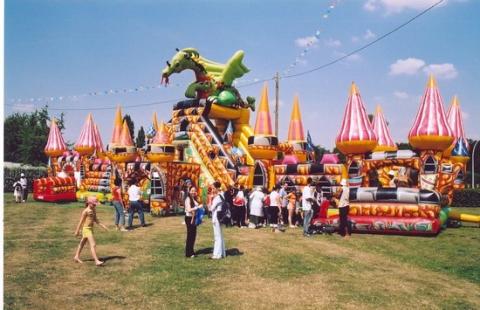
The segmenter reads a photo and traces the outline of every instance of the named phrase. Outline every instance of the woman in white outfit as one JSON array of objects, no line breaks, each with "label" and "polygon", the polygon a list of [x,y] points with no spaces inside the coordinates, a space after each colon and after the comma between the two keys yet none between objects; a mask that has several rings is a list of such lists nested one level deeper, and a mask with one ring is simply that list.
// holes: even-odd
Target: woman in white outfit
[{"label": "woman in white outfit", "polygon": [[262,217],[264,216],[263,211],[263,200],[264,202],[265,195],[262,190],[262,187],[258,187],[249,195],[250,201],[250,221],[249,227],[252,228],[257,228],[262,222]]},{"label": "woman in white outfit", "polygon": [[219,211],[221,210],[222,200],[223,202],[224,197],[220,189],[221,185],[219,182],[214,182],[214,197],[212,201],[211,207],[212,215],[212,220],[214,236],[214,245],[213,254],[211,259],[221,259],[226,257],[226,251],[221,224],[217,216]]}]

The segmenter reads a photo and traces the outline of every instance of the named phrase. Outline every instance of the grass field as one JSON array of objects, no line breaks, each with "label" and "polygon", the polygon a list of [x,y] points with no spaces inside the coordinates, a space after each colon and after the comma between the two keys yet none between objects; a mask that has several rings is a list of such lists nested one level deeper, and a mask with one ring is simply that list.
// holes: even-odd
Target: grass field
[{"label": "grass field", "polygon": [[[148,226],[124,233],[113,231],[105,232],[98,227],[95,232],[98,254],[107,261],[104,267],[95,267],[87,247],[82,254],[84,265],[75,264],[72,259],[79,240],[73,235],[82,207],[80,203],[57,205],[42,203],[13,204],[10,195],[5,195],[4,286],[5,309],[132,309],[193,309],[300,308],[305,309],[334,308],[347,309],[379,308],[480,309],[480,228],[475,224],[456,229],[449,228],[435,238],[373,235],[355,235],[349,240],[343,240],[336,235],[304,238],[300,229],[292,229],[282,234],[269,231],[231,228],[224,231],[230,256],[220,261],[209,260],[208,250],[213,244],[212,230],[209,220],[199,227],[196,248],[206,253],[194,259],[184,259],[185,228],[180,217],[153,218],[146,215]],[[113,228],[113,206],[98,206],[99,219]],[[480,209],[469,209],[463,211],[480,215]]]}]

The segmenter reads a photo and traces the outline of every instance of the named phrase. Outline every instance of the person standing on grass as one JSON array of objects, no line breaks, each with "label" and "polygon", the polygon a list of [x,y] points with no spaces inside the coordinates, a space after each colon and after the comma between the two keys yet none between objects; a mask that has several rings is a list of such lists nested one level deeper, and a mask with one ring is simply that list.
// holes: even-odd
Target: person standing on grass
[{"label": "person standing on grass", "polygon": [[98,201],[96,197],[91,196],[87,198],[85,208],[82,212],[80,220],[78,224],[75,232],[75,236],[80,236],[80,229],[82,229],[82,238],[80,242],[74,257],[74,261],[80,263],[84,263],[80,258],[81,252],[84,246],[87,241],[89,242],[92,256],[94,258],[96,266],[100,266],[105,263],[99,259],[96,252],[96,243],[93,234],[93,227],[94,223],[96,223],[108,231],[107,227],[99,221],[96,215],[96,205],[98,205]]},{"label": "person standing on grass", "polygon": [[277,228],[278,226],[280,212],[281,202],[281,198],[279,192],[279,185],[275,185],[270,194],[270,204],[269,208],[270,216],[271,224],[270,222],[270,227]]},{"label": "person standing on grass", "polygon": [[258,187],[249,195],[250,203],[250,213],[249,228],[256,228],[260,226],[262,221],[262,217],[264,216],[263,207],[265,195],[263,191],[262,187]]},{"label": "person standing on grass", "polygon": [[303,222],[303,232],[304,236],[311,236],[311,234],[309,230],[310,224],[311,218],[312,220],[313,212],[312,208],[314,201],[314,191],[315,185],[311,179],[310,178],[310,183],[306,186],[303,188],[302,195],[302,205],[304,221]]},{"label": "person standing on grass", "polygon": [[225,199],[221,190],[221,183],[217,181],[213,183],[214,187],[212,193],[214,196],[211,203],[212,220],[214,237],[214,245],[213,254],[211,259],[220,259],[226,257],[226,251],[221,224],[218,218],[218,212],[221,211],[222,205]]},{"label": "person standing on grass", "polygon": [[246,226],[245,219],[245,205],[246,201],[244,192],[244,188],[245,187],[241,186],[240,187],[237,191],[234,199],[233,200],[233,208],[235,211],[234,215],[235,213],[234,223],[236,223],[239,228],[243,228]]},{"label": "person standing on grass", "polygon": [[145,227],[146,225],[144,217],[142,201],[141,200],[141,194],[142,196],[141,190],[137,185],[137,178],[130,179],[128,192],[129,200],[129,210],[128,225],[128,229],[132,229],[133,219],[134,213],[137,212],[140,221],[141,227]]},{"label": "person standing on grass", "polygon": [[286,224],[288,221],[288,213],[287,209],[288,205],[288,197],[287,199],[288,193],[288,184],[289,183],[285,182],[281,185],[279,192],[281,202],[280,207],[280,219],[283,224]]},{"label": "person standing on grass", "polygon": [[187,230],[187,234],[185,252],[185,256],[188,258],[193,258],[196,256],[194,250],[194,246],[196,237],[197,229],[195,222],[195,214],[196,210],[202,208],[202,205],[197,202],[197,194],[198,196],[197,189],[193,186],[191,186],[187,196],[185,200],[185,222]]},{"label": "person standing on grass", "polygon": [[27,199],[28,195],[28,182],[26,178],[24,173],[21,173],[20,175],[20,179],[19,181],[22,188],[22,202],[25,203]]},{"label": "person standing on grass", "polygon": [[290,190],[290,191],[287,195],[287,199],[288,203],[287,207],[288,213],[288,220],[289,226],[290,228],[294,228],[296,227],[295,225],[294,216],[296,205],[296,200],[297,200],[295,192],[295,188],[294,188]]},{"label": "person standing on grass", "polygon": [[339,234],[347,240],[351,235],[351,228],[348,222],[349,206],[349,188],[347,185],[347,180],[342,178],[341,183],[342,187],[338,204],[339,212],[340,223],[339,228]]},{"label": "person standing on grass", "polygon": [[115,211],[115,222],[116,230],[124,231],[128,231],[125,228],[125,224],[124,205],[122,197],[122,193],[121,186],[122,182],[121,179],[117,178],[114,181],[114,187],[112,190],[112,203],[114,207]]}]

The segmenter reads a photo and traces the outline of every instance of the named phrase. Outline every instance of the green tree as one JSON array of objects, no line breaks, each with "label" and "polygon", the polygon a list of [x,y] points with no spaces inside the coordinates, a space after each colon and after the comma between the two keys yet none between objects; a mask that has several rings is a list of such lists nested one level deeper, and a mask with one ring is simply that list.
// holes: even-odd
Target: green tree
[{"label": "green tree", "polygon": [[398,148],[398,150],[413,150],[412,146],[409,143],[401,142],[400,143],[396,143],[396,144]]},{"label": "green tree", "polygon": [[327,149],[319,145],[315,145],[317,146],[314,146],[314,150],[315,162],[317,162],[321,161],[322,158],[325,153],[329,153],[331,152]]},{"label": "green tree", "polygon": [[22,114],[16,113],[9,116],[5,119],[4,126],[4,132],[9,134],[4,134],[4,160],[11,162],[16,162],[20,159],[20,154],[19,147],[22,143],[21,131],[26,123],[28,116],[24,113]]},{"label": "green tree", "polygon": [[129,114],[125,114],[124,118],[123,116],[123,121],[126,121],[129,129],[132,140],[133,141],[135,141],[134,133],[134,129],[135,129],[134,123],[131,118]]},{"label": "green tree", "polygon": [[145,134],[143,126],[141,126],[138,132],[136,140],[136,147],[138,148],[142,148],[145,144]]},{"label": "green tree", "polygon": [[[48,159],[44,152],[44,149],[48,139],[49,129],[47,123],[50,119],[48,112],[48,106],[44,106],[41,110],[37,110],[29,114],[25,113],[20,114],[16,113],[7,117],[5,121],[4,129],[6,133],[4,144],[5,149],[4,153],[6,161],[20,162],[33,165],[46,164]],[[64,114],[62,113],[58,119],[57,123],[60,130],[64,129]]]},{"label": "green tree", "polygon": [[333,153],[337,153],[338,155],[339,160],[341,163],[345,163],[346,161],[346,156],[336,147],[333,149]]}]

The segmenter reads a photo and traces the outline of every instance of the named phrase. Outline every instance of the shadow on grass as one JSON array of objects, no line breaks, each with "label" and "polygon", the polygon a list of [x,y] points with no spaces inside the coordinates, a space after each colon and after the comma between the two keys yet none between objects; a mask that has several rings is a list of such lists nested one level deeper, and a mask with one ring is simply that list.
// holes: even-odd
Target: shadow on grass
[{"label": "shadow on grass", "polygon": [[127,227],[127,230],[136,230],[136,229],[149,227],[155,225],[152,223],[147,223],[144,226],[140,225],[132,225],[131,227]]},{"label": "shadow on grass", "polygon": [[[226,255],[229,256],[240,256],[244,254],[243,252],[242,252],[237,248],[226,249]],[[205,248],[195,251],[196,256],[197,255],[205,255],[212,254],[213,252],[213,248],[211,247],[207,247],[209,248]]]},{"label": "shadow on grass", "polygon": [[[126,259],[126,256],[121,256],[115,255],[117,256],[109,256],[99,257],[99,258],[101,261],[106,262],[112,260],[117,260],[115,259],[121,260]],[[94,259],[92,258],[88,259],[84,259],[83,261],[94,261]]]}]

